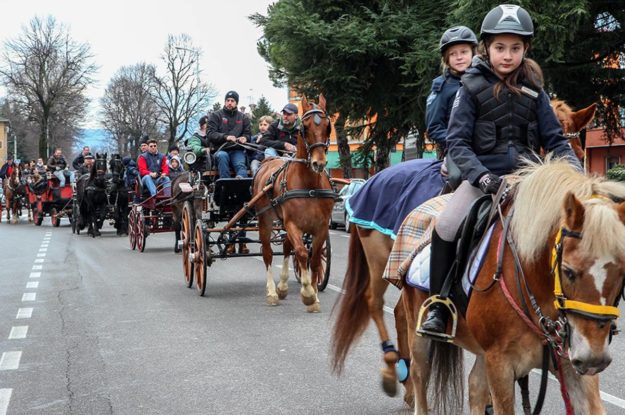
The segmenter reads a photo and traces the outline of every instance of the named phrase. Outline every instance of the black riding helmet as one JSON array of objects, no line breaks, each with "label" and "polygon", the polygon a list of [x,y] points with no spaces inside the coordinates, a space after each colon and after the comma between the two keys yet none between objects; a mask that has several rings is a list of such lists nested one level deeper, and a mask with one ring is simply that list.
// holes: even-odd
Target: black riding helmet
[{"label": "black riding helmet", "polygon": [[532,37],[534,33],[534,26],[531,17],[527,11],[518,5],[503,4],[498,6],[490,11],[485,17],[482,23],[480,34],[481,39],[488,35],[493,35],[506,33],[519,35],[525,37]]},{"label": "black riding helmet", "polygon": [[457,26],[449,29],[445,31],[440,40],[439,44],[440,52],[444,53],[447,48],[455,44],[463,43],[467,43],[473,46],[478,46],[478,41],[476,36],[472,30],[465,26]]}]

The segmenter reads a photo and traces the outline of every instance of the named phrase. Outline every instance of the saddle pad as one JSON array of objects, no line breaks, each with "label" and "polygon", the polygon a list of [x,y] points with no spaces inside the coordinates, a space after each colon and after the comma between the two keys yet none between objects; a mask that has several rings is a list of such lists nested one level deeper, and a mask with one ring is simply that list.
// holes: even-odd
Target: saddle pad
[{"label": "saddle pad", "polygon": [[[428,292],[430,287],[430,266],[431,244],[427,244],[420,250],[414,258],[410,266],[406,279],[407,284],[422,291]],[[489,227],[484,239],[482,241],[475,254],[474,260],[471,262],[470,266],[465,269],[462,279],[462,288],[468,299],[472,290],[472,285],[477,277],[482,266],[494,228],[494,224]]]},{"label": "saddle pad", "polygon": [[350,216],[350,222],[354,223],[361,227],[376,230],[395,239],[403,221],[411,211],[424,202],[440,194],[445,182],[440,172],[442,161],[427,159],[418,159],[400,163],[384,170],[375,175],[345,203],[345,208]]}]

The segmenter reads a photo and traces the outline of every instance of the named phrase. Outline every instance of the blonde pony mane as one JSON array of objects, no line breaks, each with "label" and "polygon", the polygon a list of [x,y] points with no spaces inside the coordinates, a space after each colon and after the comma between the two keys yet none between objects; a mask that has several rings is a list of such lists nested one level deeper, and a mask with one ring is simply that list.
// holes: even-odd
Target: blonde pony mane
[{"label": "blonde pony mane", "polygon": [[517,172],[520,178],[514,203],[514,213],[511,223],[511,231],[521,258],[529,262],[534,262],[547,246],[560,225],[565,195],[570,191],[583,203],[585,210],[584,233],[593,237],[582,238],[581,249],[593,256],[611,255],[618,258],[625,256],[625,226],[621,221],[613,207],[614,202],[605,198],[590,198],[595,195],[625,199],[625,183],[611,182],[601,177],[585,175],[577,171],[565,160],[555,160],[548,157],[544,163],[528,163],[526,167]]}]

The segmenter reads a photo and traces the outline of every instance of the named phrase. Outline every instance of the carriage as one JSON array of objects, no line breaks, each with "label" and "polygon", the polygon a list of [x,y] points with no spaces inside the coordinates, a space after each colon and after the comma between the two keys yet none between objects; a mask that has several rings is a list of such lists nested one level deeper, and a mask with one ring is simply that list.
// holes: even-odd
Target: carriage
[{"label": "carriage", "polygon": [[[186,285],[191,288],[195,280],[197,291],[201,296],[205,294],[208,272],[215,260],[238,257],[262,256],[262,249],[253,249],[248,253],[234,252],[227,250],[230,245],[250,244],[255,247],[261,242],[257,237],[247,236],[247,232],[258,232],[258,219],[254,211],[257,199],[251,196],[253,178],[235,178],[215,179],[218,174],[214,171],[202,173],[189,172],[190,181],[181,185],[182,190],[187,196],[183,197],[181,217],[181,239],[183,270]],[[331,244],[329,236],[324,243],[322,259],[324,269],[323,278],[318,284],[318,289],[323,292],[329,281],[331,258]],[[282,246],[286,238],[286,233],[282,224],[278,220],[272,225],[271,246]],[[304,234],[304,243],[309,253],[312,248],[312,237]],[[296,279],[300,279],[299,271],[293,255],[293,267]],[[273,255],[282,255],[277,252]]]},{"label": "carriage", "polygon": [[44,216],[50,216],[52,226],[56,227],[60,226],[61,218],[66,217],[72,220],[72,203],[74,196],[74,189],[67,179],[65,187],[59,187],[59,180],[51,172],[47,172],[41,179],[26,186],[26,190],[28,202],[32,209],[33,221],[36,226],[41,226]]}]

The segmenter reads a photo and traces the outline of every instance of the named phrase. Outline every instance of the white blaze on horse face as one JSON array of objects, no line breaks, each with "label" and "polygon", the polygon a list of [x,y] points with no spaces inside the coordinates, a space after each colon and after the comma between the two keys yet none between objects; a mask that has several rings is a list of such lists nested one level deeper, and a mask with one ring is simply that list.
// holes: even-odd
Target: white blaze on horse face
[{"label": "white blaze on horse face", "polygon": [[[603,292],[603,287],[605,282],[607,278],[607,271],[606,266],[610,263],[614,262],[614,258],[610,256],[605,256],[596,259],[593,265],[590,267],[589,272],[593,278],[597,289],[600,294],[604,293]],[[603,305],[606,305],[607,299],[601,294],[601,301]]]}]

